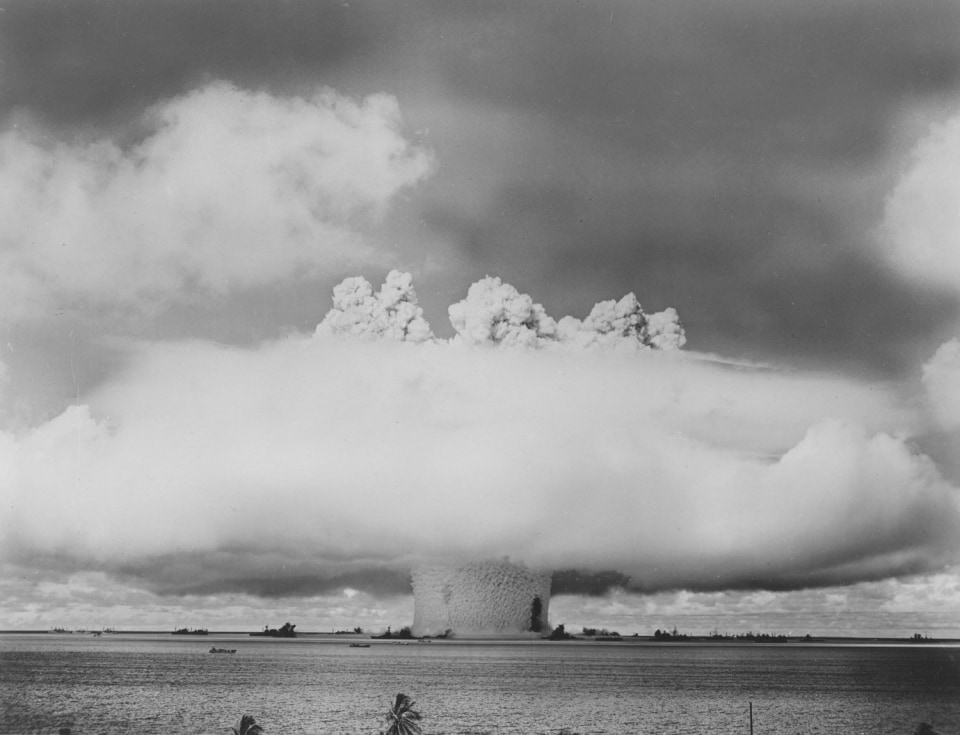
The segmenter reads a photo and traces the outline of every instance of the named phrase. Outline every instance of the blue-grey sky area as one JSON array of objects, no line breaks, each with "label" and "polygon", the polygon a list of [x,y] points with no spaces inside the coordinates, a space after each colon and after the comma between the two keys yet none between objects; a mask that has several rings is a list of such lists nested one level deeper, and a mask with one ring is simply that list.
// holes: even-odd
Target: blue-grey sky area
[{"label": "blue-grey sky area", "polygon": [[555,571],[553,621],[642,632],[688,623],[693,632],[773,629],[803,633],[960,635],[960,5],[950,0],[584,2],[0,1],[0,628],[178,626],[245,629],[292,620],[302,629],[402,626],[413,619],[408,571],[422,561],[504,558]]}]

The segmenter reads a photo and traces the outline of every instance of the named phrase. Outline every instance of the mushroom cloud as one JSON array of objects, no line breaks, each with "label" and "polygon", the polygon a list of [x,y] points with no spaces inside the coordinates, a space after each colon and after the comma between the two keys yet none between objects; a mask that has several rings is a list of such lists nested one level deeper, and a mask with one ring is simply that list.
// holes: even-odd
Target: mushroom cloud
[{"label": "mushroom cloud", "polygon": [[334,290],[334,305],[312,336],[299,334],[245,348],[197,341],[127,343],[124,369],[77,404],[29,432],[0,434],[1,543],[7,563],[104,572],[161,594],[201,594],[229,590],[269,596],[307,595],[342,587],[376,592],[409,590],[409,573],[419,565],[453,560],[462,564],[507,557],[533,569],[566,571],[567,592],[590,588],[599,578],[632,590],[796,589],[856,582],[940,569],[956,559],[960,522],[956,490],[897,428],[915,420],[884,387],[724,360],[681,350],[685,336],[675,310],[646,314],[633,294],[597,305],[586,318],[553,320],[538,303],[496,278],[482,279],[449,312],[457,334],[450,340],[435,338],[420,309],[410,275],[394,271],[377,292],[363,277],[349,278]]}]

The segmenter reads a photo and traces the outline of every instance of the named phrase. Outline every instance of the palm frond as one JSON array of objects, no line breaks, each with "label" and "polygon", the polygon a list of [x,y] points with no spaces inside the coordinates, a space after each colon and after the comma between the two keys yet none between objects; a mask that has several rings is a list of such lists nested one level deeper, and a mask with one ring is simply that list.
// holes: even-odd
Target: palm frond
[{"label": "palm frond", "polygon": [[400,693],[396,697],[395,703],[389,711],[386,716],[388,726],[385,735],[421,735],[422,731],[420,721],[423,716],[414,708],[416,703],[407,695]]},{"label": "palm frond", "polygon": [[239,721],[238,726],[231,728],[234,735],[263,735],[263,730],[261,726],[256,723],[255,718],[251,715],[243,715]]}]

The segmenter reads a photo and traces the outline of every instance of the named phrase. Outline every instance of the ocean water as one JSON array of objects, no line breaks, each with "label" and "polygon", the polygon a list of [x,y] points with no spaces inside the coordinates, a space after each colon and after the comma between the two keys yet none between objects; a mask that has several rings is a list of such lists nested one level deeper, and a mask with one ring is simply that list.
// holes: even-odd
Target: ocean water
[{"label": "ocean water", "polygon": [[[632,644],[572,642],[473,643],[452,641],[402,645],[373,640],[370,648],[349,648],[348,638],[279,640],[220,635],[192,638],[165,635],[106,635],[99,637],[76,635],[0,635],[0,733],[54,733],[67,726],[73,735],[92,733],[226,733],[242,714],[253,714],[267,733],[380,733],[384,715],[398,691],[417,700],[426,734],[639,733],[749,733],[749,707],[752,702],[754,733],[909,735],[924,720],[945,735],[960,734],[960,647],[932,645],[893,646]],[[236,654],[209,654],[211,646],[238,649]]]}]

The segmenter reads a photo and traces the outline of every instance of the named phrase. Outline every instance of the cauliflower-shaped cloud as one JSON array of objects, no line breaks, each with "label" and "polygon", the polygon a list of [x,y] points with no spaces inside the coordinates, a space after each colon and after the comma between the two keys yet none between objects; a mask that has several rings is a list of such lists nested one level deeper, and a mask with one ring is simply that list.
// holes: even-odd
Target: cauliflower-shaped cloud
[{"label": "cauliflower-shaped cloud", "polygon": [[[631,351],[650,349],[670,350],[682,347],[686,340],[676,310],[672,308],[653,314],[645,314],[633,292],[616,301],[610,300],[597,303],[584,321],[568,316],[557,322],[547,314],[543,306],[497,277],[488,276],[470,286],[466,298],[448,307],[449,318],[456,333],[453,342],[469,345],[500,345],[523,348],[562,347],[577,349],[609,349]],[[366,279],[360,276],[347,278],[334,288],[333,306],[316,329],[316,334],[347,338],[376,339],[385,338],[397,341],[421,342],[436,340],[418,305],[410,274],[392,270],[378,293]]]},{"label": "cauliflower-shaped cloud", "polygon": [[388,275],[379,292],[374,295],[372,285],[361,276],[348,278],[335,287],[333,298],[334,307],[327,314],[317,328],[316,333],[341,337],[370,339],[385,338],[397,341],[422,342],[433,339],[433,334],[417,301],[410,274],[392,270]]},{"label": "cauliflower-shaped cloud", "polygon": [[557,323],[529,295],[520,293],[512,286],[490,276],[472,284],[465,299],[449,307],[449,317],[460,341],[467,344],[502,344],[510,346],[537,347],[561,345],[585,349],[596,347],[621,350],[636,350],[650,348],[668,350],[683,347],[686,339],[676,311],[673,307],[652,315],[645,314],[633,292],[618,300],[608,300],[597,303],[583,321],[567,315]]},{"label": "cauliflower-shaped cloud", "polygon": [[520,293],[513,286],[501,282],[500,278],[489,276],[471,285],[465,299],[449,307],[448,311],[451,323],[456,331],[459,339],[466,344],[501,344],[509,346],[538,347],[545,341],[556,339],[557,323],[547,315],[542,305],[535,303],[529,295]]},{"label": "cauliflower-shaped cloud", "polygon": [[679,320],[679,316],[675,308],[669,307],[662,311],[647,316],[647,331],[649,345],[657,349],[668,350],[682,348],[686,342],[685,332]]},{"label": "cauliflower-shaped cloud", "polygon": [[600,347],[616,349],[635,350],[647,348],[664,349],[676,349],[683,346],[686,340],[675,309],[671,308],[653,315],[645,314],[635,295],[631,292],[618,301],[608,300],[597,303],[583,322],[573,317],[564,317],[557,326],[560,340],[583,347]]}]

